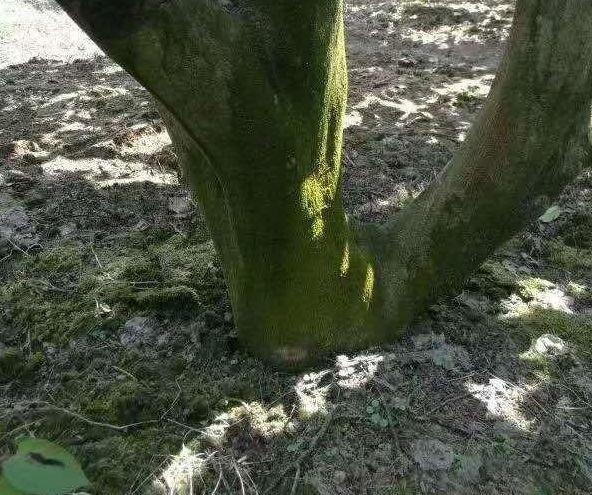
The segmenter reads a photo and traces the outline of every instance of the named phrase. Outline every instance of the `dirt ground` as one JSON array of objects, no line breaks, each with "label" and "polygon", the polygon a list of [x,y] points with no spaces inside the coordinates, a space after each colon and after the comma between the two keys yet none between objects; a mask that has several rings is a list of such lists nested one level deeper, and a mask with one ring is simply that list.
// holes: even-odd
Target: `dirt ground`
[{"label": "dirt ground", "polygon": [[[10,453],[18,436],[32,435],[61,443],[77,455],[93,484],[83,492],[98,495],[166,494],[377,495],[449,494],[592,495],[592,173],[588,170],[541,218],[487,261],[459,296],[435,304],[402,342],[335,359],[299,375],[279,373],[240,351],[220,267],[199,210],[177,178],[175,154],[149,95],[109,60],[48,0],[1,0],[0,19],[0,458]],[[347,19],[351,89],[346,132],[344,197],[350,215],[379,222],[418,195],[458,148],[488,93],[511,21],[513,4],[497,0],[459,1],[348,0]]]}]

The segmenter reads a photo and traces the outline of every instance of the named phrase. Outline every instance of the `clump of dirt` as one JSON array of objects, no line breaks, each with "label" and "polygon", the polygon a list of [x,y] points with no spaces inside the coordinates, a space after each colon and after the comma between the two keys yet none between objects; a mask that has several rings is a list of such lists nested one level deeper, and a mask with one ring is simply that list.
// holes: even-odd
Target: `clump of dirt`
[{"label": "clump of dirt", "polygon": [[[295,376],[275,371],[241,352],[220,267],[201,213],[177,178],[175,154],[153,102],[145,91],[97,51],[49,0],[26,1],[31,40],[25,42],[13,23],[9,25],[12,55],[0,43],[0,161],[0,458],[10,452],[17,437],[30,434],[62,443],[77,455],[93,484],[84,491],[103,495],[175,493],[342,495],[365,494],[589,494],[592,481],[592,374],[590,349],[592,336],[592,176],[589,171],[568,189],[549,214],[498,251],[466,285],[462,295],[435,304],[402,342],[335,359]],[[349,213],[362,220],[382,220],[418,196],[459,147],[492,82],[512,14],[512,5],[496,0],[469,3],[350,0],[346,10],[351,86],[346,133],[344,195]],[[84,49],[66,52],[43,35],[59,28]],[[0,5],[0,19],[14,21],[18,6],[11,0]],[[11,66],[2,61],[24,62],[35,49],[41,57]]]}]

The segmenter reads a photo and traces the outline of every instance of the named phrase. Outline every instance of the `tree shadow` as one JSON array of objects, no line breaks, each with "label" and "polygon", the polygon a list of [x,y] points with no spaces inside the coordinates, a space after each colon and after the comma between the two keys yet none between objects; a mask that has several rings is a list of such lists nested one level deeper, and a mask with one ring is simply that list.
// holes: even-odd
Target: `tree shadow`
[{"label": "tree shadow", "polygon": [[502,45],[512,21],[512,6],[496,1],[481,2],[471,8],[448,2],[392,2],[354,0],[347,3],[348,53],[350,68],[350,103],[346,124],[345,200],[351,213],[364,220],[382,221],[420,193],[449,160],[459,146],[487,95],[498,65]]},{"label": "tree shadow", "polygon": [[126,73],[105,57],[95,57],[89,60],[80,59],[71,63],[49,60],[35,59],[25,64],[14,65],[0,70],[0,78],[4,83],[0,91],[0,102],[4,124],[1,134],[3,158],[9,160],[24,155],[31,163],[45,163],[59,156],[69,159],[88,158],[135,162],[155,163],[164,145],[170,143],[161,119],[149,94]]},{"label": "tree shadow", "polygon": [[[586,493],[588,483],[584,470],[588,457],[585,422],[573,423],[551,411],[557,398],[564,409],[569,406],[564,399],[548,396],[550,385],[531,378],[531,366],[518,357],[518,347],[508,335],[507,329],[493,319],[476,328],[473,313],[471,320],[457,310],[444,306],[441,313],[417,328],[414,336],[394,346],[348,357],[340,355],[334,364],[296,377],[294,384],[284,383],[281,403],[241,403],[219,415],[192,439],[155,484],[156,494],[179,488],[193,476],[197,492],[210,493],[217,485],[219,493],[311,493],[315,494],[400,493],[511,493]],[[451,331],[451,317],[456,327]]]}]

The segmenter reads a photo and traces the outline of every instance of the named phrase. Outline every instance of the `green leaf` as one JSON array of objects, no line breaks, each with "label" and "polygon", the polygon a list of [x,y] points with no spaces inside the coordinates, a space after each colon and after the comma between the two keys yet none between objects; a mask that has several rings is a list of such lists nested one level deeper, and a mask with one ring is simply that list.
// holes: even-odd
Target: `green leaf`
[{"label": "green leaf", "polygon": [[540,217],[539,216],[539,221],[540,221],[544,223],[550,223],[554,221],[560,217],[563,212],[562,208],[556,205],[551,207]]},{"label": "green leaf", "polygon": [[8,484],[7,480],[3,477],[0,477],[0,495],[25,495],[22,491],[18,491]]},{"label": "green leaf", "polygon": [[287,450],[290,452],[295,452],[299,450],[301,446],[301,442],[299,441],[292,443],[287,446]]},{"label": "green leaf", "polygon": [[73,456],[60,446],[46,440],[28,438],[19,442],[16,454],[3,463],[3,473],[10,485],[28,494],[35,495],[63,495],[89,483],[79,464]]}]

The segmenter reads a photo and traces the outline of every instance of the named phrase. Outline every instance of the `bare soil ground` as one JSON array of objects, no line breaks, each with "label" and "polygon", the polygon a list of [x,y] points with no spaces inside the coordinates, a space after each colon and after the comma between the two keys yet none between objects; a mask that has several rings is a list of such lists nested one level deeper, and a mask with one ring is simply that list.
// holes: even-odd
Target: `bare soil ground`
[{"label": "bare soil ground", "polygon": [[[303,374],[291,375],[272,370],[239,350],[222,273],[199,210],[177,178],[175,155],[149,94],[105,57],[49,0],[3,0],[0,8],[0,456],[9,455],[18,436],[33,435],[62,443],[76,454],[93,483],[85,492],[98,495],[166,494],[298,494],[339,495],[467,494],[592,495],[592,173],[586,172],[541,219],[503,248],[469,281],[461,295],[435,304],[400,343],[334,359]],[[513,4],[497,0],[473,2],[351,0],[346,4],[351,88],[346,135],[344,197],[351,216],[380,221],[412,200],[450,159],[479,111],[495,74],[511,20]]]}]

